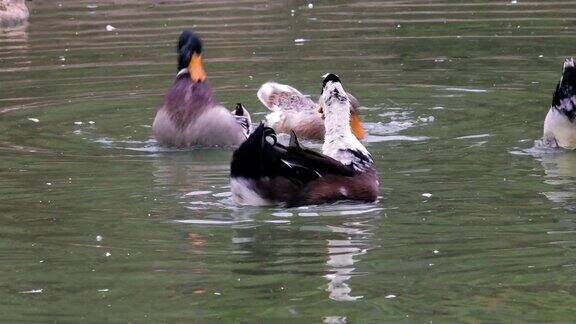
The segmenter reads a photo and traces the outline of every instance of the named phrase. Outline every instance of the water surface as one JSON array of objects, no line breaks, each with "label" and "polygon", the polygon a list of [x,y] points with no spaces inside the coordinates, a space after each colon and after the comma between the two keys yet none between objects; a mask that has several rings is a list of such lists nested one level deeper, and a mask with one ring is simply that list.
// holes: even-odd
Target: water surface
[{"label": "water surface", "polygon": [[[346,323],[397,321],[416,322],[432,321],[449,322],[570,321],[575,316],[576,154],[533,150],[565,57],[573,55],[575,10],[571,1],[317,1],[273,1],[112,1],[32,0],[30,23],[22,29],[0,31],[0,309],[1,318],[8,322],[75,322],[79,321],[158,322],[262,322],[283,321]],[[231,151],[222,149],[163,150],[149,137],[155,110],[176,72],[174,42],[183,28],[193,26],[205,39],[206,68],[216,95],[228,107],[240,101],[253,113],[254,122],[264,118],[265,109],[254,96],[261,83],[271,80],[290,84],[317,96],[324,72],[339,73],[346,87],[361,101],[363,117],[370,134],[366,146],[375,158],[381,179],[381,197],[376,204],[338,204],[291,209],[236,207],[230,200],[228,176]],[[320,143],[304,142],[317,149]]]}]

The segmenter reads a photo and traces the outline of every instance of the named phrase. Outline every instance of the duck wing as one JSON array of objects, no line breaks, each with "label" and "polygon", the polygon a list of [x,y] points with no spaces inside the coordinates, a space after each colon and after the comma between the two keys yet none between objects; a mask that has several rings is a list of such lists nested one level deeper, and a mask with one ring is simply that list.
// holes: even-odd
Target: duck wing
[{"label": "duck wing", "polygon": [[266,107],[272,111],[278,111],[293,110],[298,111],[311,110],[317,110],[318,106],[316,103],[296,89],[290,86],[273,82],[267,82],[261,86],[257,93],[258,98]]},{"label": "duck wing", "polygon": [[292,133],[290,145],[285,146],[277,142],[276,134],[273,129],[261,124],[234,153],[231,166],[231,177],[239,177],[257,180],[264,178],[285,178],[296,184],[303,185],[324,176],[330,175],[351,176],[355,174],[354,169],[344,165],[338,161],[329,157],[311,150],[303,148],[299,145],[296,135]]}]

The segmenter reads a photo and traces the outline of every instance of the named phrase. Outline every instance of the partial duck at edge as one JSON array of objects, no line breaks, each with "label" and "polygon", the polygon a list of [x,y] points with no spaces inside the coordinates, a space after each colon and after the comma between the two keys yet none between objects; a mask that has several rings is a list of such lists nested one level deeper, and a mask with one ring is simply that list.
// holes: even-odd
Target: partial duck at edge
[{"label": "partial duck at edge", "polygon": [[544,122],[544,128],[543,141],[545,146],[556,148],[561,148],[573,150],[576,149],[576,68],[573,58],[569,58],[564,61],[562,74],[561,78],[557,85],[553,98],[552,103]]},{"label": "partial duck at edge", "polygon": [[23,24],[28,20],[29,16],[29,11],[26,5],[25,0],[0,0],[0,27],[14,27]]}]

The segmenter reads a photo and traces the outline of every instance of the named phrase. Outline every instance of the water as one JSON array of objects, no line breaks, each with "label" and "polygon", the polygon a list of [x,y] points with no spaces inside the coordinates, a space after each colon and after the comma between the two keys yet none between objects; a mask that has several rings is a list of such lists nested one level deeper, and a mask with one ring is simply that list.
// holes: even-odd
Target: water
[{"label": "water", "polygon": [[[283,321],[345,323],[397,321],[414,322],[446,322],[573,321],[576,232],[576,154],[551,152],[535,148],[564,57],[573,55],[575,9],[571,1],[364,1],[312,1],[283,1],[58,1],[36,0],[29,3],[32,15],[27,28],[0,32],[0,269],[0,315],[5,322],[105,322],[259,322]],[[362,102],[362,113],[370,133],[366,146],[375,157],[381,180],[381,197],[376,204],[339,204],[292,209],[236,207],[229,199],[228,169],[231,151],[219,149],[167,150],[157,147],[150,136],[154,113],[176,72],[174,46],[179,31],[191,25],[205,38],[207,72],[218,99],[230,106],[241,101],[259,121],[266,112],[254,96],[259,85],[270,80],[287,83],[313,95],[319,93],[321,76],[328,71],[340,74],[346,87]]]}]

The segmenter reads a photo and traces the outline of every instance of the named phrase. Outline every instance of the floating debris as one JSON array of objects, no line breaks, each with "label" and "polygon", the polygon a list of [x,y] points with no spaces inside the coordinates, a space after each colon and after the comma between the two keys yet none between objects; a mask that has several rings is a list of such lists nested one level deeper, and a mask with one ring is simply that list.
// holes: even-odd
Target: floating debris
[{"label": "floating debris", "polygon": [[393,294],[388,294],[390,295],[386,295],[385,298],[388,299],[396,298],[397,296]]},{"label": "floating debris", "polygon": [[111,25],[107,25],[106,28],[107,31],[109,32],[117,30],[117,28]]},{"label": "floating debris", "polygon": [[32,290],[27,291],[23,291],[20,293],[25,294],[33,294],[42,293],[43,291],[43,289],[34,289]]},{"label": "floating debris", "polygon": [[39,119],[35,118],[28,118],[28,120],[34,122],[34,123],[38,123],[39,121]]},{"label": "floating debris", "polygon": [[313,9],[314,5],[311,3],[309,3],[308,6],[309,9]]},{"label": "floating debris", "polygon": [[74,124],[77,125],[81,125],[84,123],[80,121],[75,121]]},{"label": "floating debris", "polygon": [[430,193],[423,193],[422,196],[428,198],[432,197],[432,194]]}]

